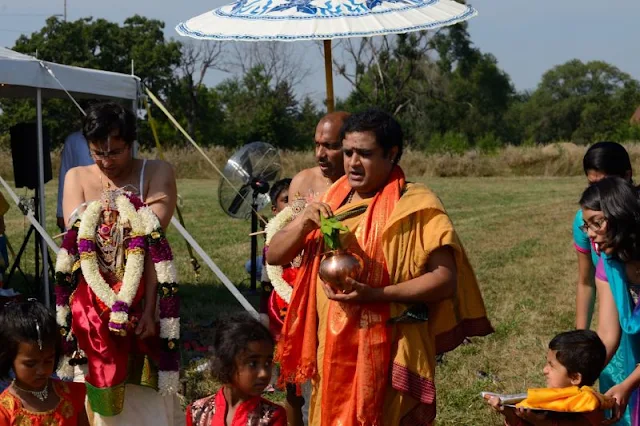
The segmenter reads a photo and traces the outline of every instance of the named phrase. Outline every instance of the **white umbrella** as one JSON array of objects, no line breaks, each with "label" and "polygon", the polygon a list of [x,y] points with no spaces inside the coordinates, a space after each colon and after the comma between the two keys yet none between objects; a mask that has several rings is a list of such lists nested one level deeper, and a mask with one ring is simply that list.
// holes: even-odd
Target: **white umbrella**
[{"label": "white umbrella", "polygon": [[450,0],[238,0],[233,3],[223,6],[179,24],[176,29],[179,34],[199,39],[249,41],[293,41],[324,40],[325,67],[327,86],[327,103],[329,111],[333,111],[333,86],[331,61],[331,40],[338,38],[361,37],[404,33],[432,29],[457,23],[469,19],[478,13],[473,7]]}]

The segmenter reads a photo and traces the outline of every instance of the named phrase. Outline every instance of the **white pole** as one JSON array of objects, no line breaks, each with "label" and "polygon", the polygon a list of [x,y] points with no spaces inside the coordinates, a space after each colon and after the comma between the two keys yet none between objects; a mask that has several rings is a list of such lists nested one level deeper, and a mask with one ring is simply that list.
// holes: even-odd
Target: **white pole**
[{"label": "white pole", "polygon": [[[39,221],[42,226],[46,226],[46,210],[45,197],[44,174],[44,156],[43,139],[42,116],[42,100],[41,89],[37,88],[37,97],[36,101],[37,113],[38,151],[38,168],[39,208]],[[46,307],[50,307],[50,294],[49,281],[48,258],[48,249],[44,239],[40,236],[35,237],[40,239],[40,244],[42,252],[42,256],[43,266],[42,270],[43,276],[43,284],[45,293],[44,298]]]},{"label": "white pole", "polygon": [[256,318],[259,318],[259,314],[255,309],[238,290],[235,286],[224,274],[188,232],[175,217],[172,217],[171,222],[181,234],[195,250],[215,274],[244,308]]}]

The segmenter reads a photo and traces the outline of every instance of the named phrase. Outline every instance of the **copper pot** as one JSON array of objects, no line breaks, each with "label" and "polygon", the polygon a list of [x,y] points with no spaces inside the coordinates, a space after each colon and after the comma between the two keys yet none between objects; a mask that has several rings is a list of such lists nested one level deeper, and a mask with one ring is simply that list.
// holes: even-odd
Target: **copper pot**
[{"label": "copper pot", "polygon": [[351,277],[353,279],[357,279],[363,269],[363,262],[360,256],[345,250],[339,249],[325,253],[324,259],[321,262],[319,268],[319,275],[322,280],[329,285],[336,291],[342,292],[351,290],[351,285],[345,282],[347,277]]}]

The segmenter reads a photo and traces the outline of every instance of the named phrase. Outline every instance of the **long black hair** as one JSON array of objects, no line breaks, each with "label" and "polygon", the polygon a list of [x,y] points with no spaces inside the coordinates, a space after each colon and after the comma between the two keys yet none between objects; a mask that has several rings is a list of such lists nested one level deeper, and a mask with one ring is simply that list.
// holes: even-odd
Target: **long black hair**
[{"label": "long black hair", "polygon": [[583,158],[583,168],[586,175],[589,170],[599,171],[608,176],[618,176],[618,177],[631,180],[632,167],[629,155],[625,148],[619,143],[607,141],[602,141],[596,143],[589,147]]},{"label": "long black hair", "polygon": [[40,340],[44,346],[53,346],[55,350],[55,367],[57,367],[62,351],[56,319],[52,311],[34,299],[23,302],[12,302],[0,307],[0,342],[2,342],[0,349],[0,378],[9,379],[9,373],[12,368],[14,360],[17,355],[19,344],[23,342],[36,343]]},{"label": "long black hair", "polygon": [[246,313],[240,314],[235,314],[230,317],[217,320],[214,324],[213,351],[213,357],[211,361],[211,372],[214,377],[224,384],[230,384],[236,371],[236,357],[246,351],[250,342],[267,342],[275,347],[275,342],[269,330],[259,321]]},{"label": "long black hair", "polygon": [[628,181],[619,177],[609,176],[591,185],[584,191],[580,200],[580,207],[595,211],[602,211],[606,220],[606,231],[607,243],[617,257],[623,261],[640,260],[640,210],[640,202],[638,196],[638,190]]}]

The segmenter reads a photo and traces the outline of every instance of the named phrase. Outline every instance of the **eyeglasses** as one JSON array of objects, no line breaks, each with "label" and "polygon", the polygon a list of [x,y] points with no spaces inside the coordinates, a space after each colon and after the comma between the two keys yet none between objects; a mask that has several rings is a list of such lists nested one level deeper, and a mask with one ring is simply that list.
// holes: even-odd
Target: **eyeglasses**
[{"label": "eyeglasses", "polygon": [[103,160],[117,157],[121,155],[125,152],[127,151],[128,147],[118,149],[109,151],[102,151],[90,150],[91,152],[92,157],[96,160]]},{"label": "eyeglasses", "polygon": [[594,232],[599,232],[604,224],[608,221],[604,218],[596,222],[595,220],[589,223],[585,221],[583,221],[583,225],[579,226],[580,230],[586,233],[588,229]]}]

